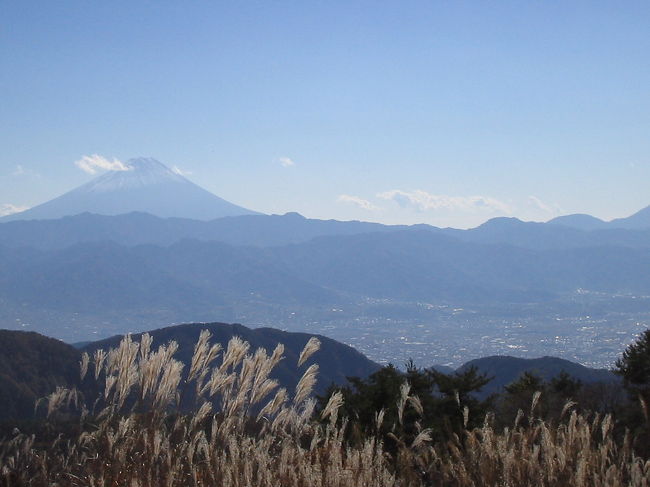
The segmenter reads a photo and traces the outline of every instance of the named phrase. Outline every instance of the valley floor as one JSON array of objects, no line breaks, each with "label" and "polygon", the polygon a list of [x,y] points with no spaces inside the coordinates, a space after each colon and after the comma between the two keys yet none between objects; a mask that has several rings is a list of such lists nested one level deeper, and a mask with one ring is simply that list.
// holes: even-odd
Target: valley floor
[{"label": "valley floor", "polygon": [[70,343],[92,341],[119,334],[143,331],[176,323],[199,322],[238,322],[250,327],[265,326],[291,331],[321,334],[354,347],[375,362],[400,366],[410,357],[420,367],[439,365],[457,367],[471,359],[495,355],[508,355],[526,358],[554,356],[595,368],[609,368],[639,333],[650,327],[650,296],[618,296],[582,292],[576,293],[565,300],[546,303],[480,306],[457,306],[402,302],[391,300],[369,300],[336,308],[317,309],[309,307],[240,304],[187,315],[173,310],[152,310],[148,313],[115,310],[113,314],[101,317],[24,309],[12,309],[5,306],[0,309],[0,328],[38,332]]}]

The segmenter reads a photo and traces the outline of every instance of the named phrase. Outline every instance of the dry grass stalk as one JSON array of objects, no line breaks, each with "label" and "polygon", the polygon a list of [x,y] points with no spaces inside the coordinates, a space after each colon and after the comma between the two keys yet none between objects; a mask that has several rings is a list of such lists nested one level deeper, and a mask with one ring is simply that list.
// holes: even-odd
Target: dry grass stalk
[{"label": "dry grass stalk", "polygon": [[[202,333],[196,346],[186,381],[195,385],[200,406],[196,412],[188,416],[175,414],[173,409],[182,388],[182,364],[172,357],[178,346],[172,342],[153,351],[151,338],[146,334],[138,344],[127,335],[117,348],[106,353],[98,352],[80,364],[87,371],[93,361],[96,377],[106,382],[100,403],[102,408],[93,428],[80,434],[77,439],[48,453],[33,447],[33,439],[21,436],[0,445],[1,485],[72,486],[88,485],[175,486],[201,485],[260,486],[387,486],[396,484],[384,460],[381,444],[369,443],[362,449],[349,449],[343,443],[344,427],[320,426],[313,422],[315,402],[311,395],[318,369],[315,364],[307,369],[297,386],[293,401],[289,402],[285,388],[278,390],[261,409],[256,420],[246,413],[277,389],[277,382],[268,376],[282,358],[284,349],[280,344],[270,356],[262,349],[248,355],[249,345],[236,337],[228,345],[220,366],[212,367],[220,349],[209,344],[210,334]],[[53,412],[73,396],[72,392],[61,389],[49,396],[48,408]],[[341,402],[340,394],[329,403],[328,416],[336,419]],[[301,355],[301,365],[318,347],[318,341],[310,341]],[[212,413],[213,404],[218,405],[218,413]]]},{"label": "dry grass stalk", "polygon": [[315,337],[311,337],[306,344],[301,353],[299,357],[298,364],[297,364],[299,368],[302,365],[316,352],[320,349],[321,344],[320,340]]},{"label": "dry grass stalk", "polygon": [[[568,421],[553,427],[541,421],[532,421],[530,426],[519,426],[519,416],[513,429],[507,428],[501,433],[494,431],[488,418],[482,428],[466,432],[465,437],[443,446],[438,445],[427,452],[429,460],[427,476],[439,479],[442,485],[463,487],[476,486],[499,486],[503,485],[522,486],[535,485],[552,487],[631,486],[638,487],[650,485],[650,463],[634,455],[629,438],[619,445],[613,438],[613,425],[611,416],[589,418],[572,411]],[[534,410],[535,402],[540,398],[535,398],[530,410]]]},{"label": "dry grass stalk", "polygon": [[[539,420],[522,421],[521,412],[511,428],[495,432],[489,415],[481,428],[467,431],[446,444],[431,445],[431,431],[416,426],[417,434],[408,446],[396,431],[392,433],[400,447],[392,459],[386,455],[379,437],[370,435],[357,447],[344,442],[348,420],[337,421],[343,398],[341,392],[332,395],[320,418],[330,420],[323,424],[314,421],[314,400],[310,397],[318,367],[310,365],[299,382],[292,402],[285,389],[279,389],[269,375],[282,358],[283,348],[279,345],[270,357],[264,350],[249,354],[249,345],[238,338],[230,340],[220,366],[212,365],[221,349],[209,344],[210,335],[202,333],[196,346],[187,378],[196,387],[198,408],[193,414],[183,415],[175,410],[182,383],[182,364],[172,357],[178,346],[172,342],[153,351],[151,338],[146,334],[138,345],[126,336],[117,349],[81,361],[82,372],[94,365],[96,377],[105,381],[100,413],[77,437],[45,449],[36,447],[34,438],[19,434],[0,443],[0,486],[98,486],[121,485],[137,487],[170,486],[350,487],[471,486],[616,486],[648,487],[650,475],[650,463],[634,456],[629,435],[622,443],[614,441],[612,420],[609,416],[589,418],[572,411],[563,423],[553,427]],[[402,387],[397,411],[401,420],[407,405],[421,415],[422,405],[406,383]],[[78,399],[74,392],[58,389],[47,399],[50,413]],[[308,344],[298,360],[301,366],[315,346]],[[379,432],[385,413],[383,409],[376,414],[376,425]],[[250,413],[273,393],[255,416]],[[466,425],[469,413],[465,410],[463,419]],[[567,415],[573,404],[564,407]]]}]

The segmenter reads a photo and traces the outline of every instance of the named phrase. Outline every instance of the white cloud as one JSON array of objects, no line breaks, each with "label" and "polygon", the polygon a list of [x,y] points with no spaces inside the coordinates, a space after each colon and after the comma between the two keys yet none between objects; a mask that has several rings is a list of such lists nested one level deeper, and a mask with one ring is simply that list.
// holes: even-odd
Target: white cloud
[{"label": "white cloud", "polygon": [[402,207],[415,209],[416,211],[444,210],[474,212],[481,211],[504,213],[510,214],[512,211],[511,207],[507,204],[494,198],[483,196],[457,196],[439,195],[431,194],[422,190],[405,191],[399,190],[390,190],[376,195],[381,199],[394,201]]},{"label": "white cloud", "polygon": [[94,154],[89,156],[83,156],[79,161],[75,161],[75,165],[85,172],[91,174],[95,174],[98,169],[113,171],[127,171],[131,169],[116,158],[111,161],[97,154]]},{"label": "white cloud", "polygon": [[556,205],[550,205],[544,202],[537,197],[532,195],[527,198],[527,204],[528,206],[546,213],[553,214],[559,214],[562,210]]},{"label": "white cloud", "polygon": [[279,158],[278,159],[279,163],[284,167],[290,167],[295,165],[295,162],[291,159],[288,157],[281,157]]},{"label": "white cloud", "polygon": [[28,169],[21,165],[16,165],[15,169],[11,172],[11,175],[15,177],[40,177],[40,174],[32,170]]},{"label": "white cloud", "polygon": [[24,206],[16,206],[12,204],[0,204],[0,217],[9,215],[27,210],[30,207]]},{"label": "white cloud", "polygon": [[192,172],[190,171],[185,171],[174,165],[171,170],[176,174],[182,176],[187,176],[192,174]]},{"label": "white cloud", "polygon": [[370,211],[375,211],[381,209],[374,205],[369,201],[356,196],[350,195],[342,194],[337,197],[337,202],[354,205],[362,209]]}]

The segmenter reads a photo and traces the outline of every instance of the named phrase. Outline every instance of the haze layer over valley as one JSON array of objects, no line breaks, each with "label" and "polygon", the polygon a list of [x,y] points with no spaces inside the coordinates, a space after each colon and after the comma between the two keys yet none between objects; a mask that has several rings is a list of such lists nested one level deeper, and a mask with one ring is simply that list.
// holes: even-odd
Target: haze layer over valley
[{"label": "haze layer over valley", "polygon": [[140,158],[103,174],[83,186],[25,212],[7,216],[0,225],[0,327],[36,331],[71,342],[87,341],[179,323],[223,321],[323,334],[353,346],[377,362],[402,364],[410,356],[420,367],[441,364],[457,366],[471,358],[500,354],[534,357],[552,355],[598,367],[609,366],[631,339],[650,324],[650,212],[647,208],[630,217],[607,222],[573,215],[543,223],[523,222],[513,218],[496,218],[468,231],[422,225],[394,226],[363,222],[307,219],[296,213],[264,215],[236,206],[202,189],[155,160]]}]

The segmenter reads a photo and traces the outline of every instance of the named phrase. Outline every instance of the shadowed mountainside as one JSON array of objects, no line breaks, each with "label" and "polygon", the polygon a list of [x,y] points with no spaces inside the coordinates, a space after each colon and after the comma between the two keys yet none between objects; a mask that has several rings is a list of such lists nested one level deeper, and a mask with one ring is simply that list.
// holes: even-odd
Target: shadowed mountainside
[{"label": "shadowed mountainside", "polygon": [[[91,384],[88,379],[81,385],[79,375],[79,364],[82,352],[92,353],[96,350],[114,348],[119,344],[122,335],[86,344],[79,349],[54,339],[30,332],[0,330],[0,398],[3,406],[0,410],[0,420],[30,418],[33,414],[35,401],[51,392],[58,386],[88,388]],[[219,343],[225,348],[232,337],[237,336],[250,343],[250,352],[262,347],[271,353],[279,342],[285,346],[285,357],[275,369],[273,377],[291,393],[305,369],[305,365],[299,370],[296,365],[300,353],[312,334],[292,333],[270,328],[253,329],[237,324],[209,323],[196,323],[163,328],[147,332],[153,337],[153,349],[172,340],[176,341],[180,347],[174,357],[184,362],[186,372],[201,330],[208,330],[212,333],[211,343]],[[501,392],[504,386],[515,381],[525,372],[531,372],[547,380],[565,372],[584,383],[610,383],[619,381],[609,370],[593,369],[565,360],[553,357],[527,359],[505,356],[494,356],[471,360],[458,368],[456,372],[462,372],[473,366],[493,379],[482,389],[482,395]],[[316,363],[320,367],[315,392],[322,394],[330,384],[347,384],[347,377],[365,378],[381,368],[353,348],[317,334],[322,346],[306,363]],[[433,367],[444,373],[454,373],[451,368]],[[140,341],[141,333],[132,336],[135,341]]]},{"label": "shadowed mountainside", "polygon": [[[371,361],[353,348],[323,336],[303,333],[287,332],[271,328],[249,328],[240,324],[206,323],[197,323],[167,327],[147,332],[153,339],[153,348],[172,340],[176,341],[180,347],[174,357],[188,365],[201,330],[208,330],[212,333],[211,343],[220,343],[224,349],[231,338],[236,335],[249,343],[251,352],[262,347],[270,354],[279,343],[285,346],[284,358],[274,371],[273,377],[291,392],[304,372],[304,367],[299,371],[296,366],[300,353],[307,342],[313,335],[321,341],[321,348],[308,360],[307,364],[315,363],[319,365],[319,373],[315,391],[322,394],[331,383],[345,384],[349,376],[366,377],[379,369],[379,365]],[[116,348],[123,336],[117,336],[85,345],[80,350],[91,353],[98,349]],[[131,337],[136,341],[140,340],[141,334],[135,334]]]},{"label": "shadowed mountainside", "polygon": [[31,417],[34,412],[35,401],[54,391],[57,386],[69,387],[79,385],[79,365],[80,353],[71,346],[60,341],[32,332],[0,330],[0,420]]},{"label": "shadowed mountainside", "polygon": [[[76,387],[86,390],[92,383],[88,379],[81,385],[79,367],[82,351],[90,352],[102,348],[106,350],[118,346],[122,336],[86,344],[80,349],[54,339],[32,332],[0,330],[0,420],[12,419],[25,419],[33,417],[35,401],[54,391],[57,386]],[[252,329],[238,324],[208,323],[180,325],[149,331],[153,339],[153,348],[174,339],[180,345],[175,357],[183,362],[187,373],[195,344],[202,330],[209,330],[212,334],[211,343],[219,343],[225,348],[232,337],[237,336],[250,343],[252,352],[261,347],[271,353],[279,342],[285,346],[285,358],[278,366],[274,373],[281,386],[292,392],[304,370],[304,365],[299,371],[296,366],[298,358],[304,346],[312,335],[301,333],[291,333],[269,328]],[[326,337],[318,336],[322,346],[307,363],[318,363],[320,367],[315,391],[322,394],[331,383],[345,384],[348,376],[365,377],[379,369],[379,365],[371,361],[353,348]],[[139,341],[141,334],[133,335],[134,340]]]},{"label": "shadowed mountainside", "polygon": [[577,363],[555,357],[544,357],[533,359],[527,359],[509,356],[491,356],[472,360],[459,367],[457,371],[462,372],[472,367],[476,367],[479,372],[493,378],[482,390],[481,395],[486,396],[493,393],[499,393],[503,391],[503,387],[516,381],[526,372],[532,373],[547,381],[565,372],[573,378],[585,383],[601,382],[606,383],[619,383],[620,379],[609,370],[589,368]]}]

